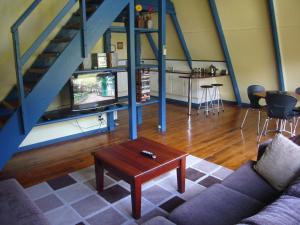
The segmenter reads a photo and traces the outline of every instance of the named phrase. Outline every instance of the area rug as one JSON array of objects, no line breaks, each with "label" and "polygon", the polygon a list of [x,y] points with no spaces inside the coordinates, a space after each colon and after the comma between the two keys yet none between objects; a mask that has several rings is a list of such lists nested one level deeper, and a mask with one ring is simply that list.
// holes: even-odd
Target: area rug
[{"label": "area rug", "polygon": [[27,194],[29,195],[43,212],[52,225],[129,225],[140,224],[156,216],[167,216],[175,208],[182,204],[210,186],[219,182],[232,173],[232,171],[226,168],[193,156],[187,156],[186,186],[186,192],[182,194],[177,192],[177,183],[176,170],[170,172],[159,177],[154,180],[143,185],[142,190],[142,217],[138,220],[134,220],[131,215],[131,208],[130,187],[126,182],[111,174],[105,171],[105,191],[100,195],[96,193],[95,186],[95,175],[93,166],[69,174],[65,176],[61,177],[41,183],[26,189]]}]

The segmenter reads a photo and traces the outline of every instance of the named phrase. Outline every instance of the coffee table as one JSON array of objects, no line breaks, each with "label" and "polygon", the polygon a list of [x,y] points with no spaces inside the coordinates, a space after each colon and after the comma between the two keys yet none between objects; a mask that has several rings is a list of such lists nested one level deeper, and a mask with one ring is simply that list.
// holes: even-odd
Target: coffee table
[{"label": "coffee table", "polygon": [[[140,138],[136,140],[129,141],[103,149],[94,153],[96,180],[96,185],[98,193],[102,192],[104,188],[104,169],[105,169],[129,183],[131,187],[132,215],[136,219],[140,218],[141,214],[141,188],[142,184],[155,178],[173,169],[177,169],[177,177],[178,191],[181,193],[185,192],[185,183],[186,157],[188,154],[177,150],[168,146],[161,144],[145,138]],[[139,154],[143,150],[147,150],[152,152],[158,157],[155,159],[151,159]]]}]

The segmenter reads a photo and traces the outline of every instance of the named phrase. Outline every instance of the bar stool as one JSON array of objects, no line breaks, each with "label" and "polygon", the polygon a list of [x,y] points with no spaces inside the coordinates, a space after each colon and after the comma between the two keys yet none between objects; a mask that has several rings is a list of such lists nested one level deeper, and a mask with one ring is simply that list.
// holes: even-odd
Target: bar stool
[{"label": "bar stool", "polygon": [[203,110],[205,115],[208,116],[209,112],[212,112],[214,115],[214,106],[212,97],[210,89],[214,88],[213,87],[212,85],[204,85],[200,86],[202,90],[202,95],[200,104],[198,110],[199,112],[202,108]]},{"label": "bar stool", "polygon": [[216,100],[216,104],[214,104],[214,109],[216,109],[218,113],[218,115],[221,109],[224,113],[224,107],[223,102],[221,97],[220,88],[221,87],[224,85],[220,83],[214,83],[216,84],[211,84],[211,85],[213,88],[213,99],[214,103]]}]

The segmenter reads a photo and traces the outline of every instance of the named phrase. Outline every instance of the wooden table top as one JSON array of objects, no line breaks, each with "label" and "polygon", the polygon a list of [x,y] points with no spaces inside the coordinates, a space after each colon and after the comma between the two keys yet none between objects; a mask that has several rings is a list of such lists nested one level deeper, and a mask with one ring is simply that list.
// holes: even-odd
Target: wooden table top
[{"label": "wooden table top", "polygon": [[[299,102],[300,100],[300,95],[295,93],[296,92],[292,92],[286,91],[288,92],[282,92],[282,93],[295,97]],[[264,92],[258,92],[254,94],[259,97],[264,98],[266,97],[266,91]],[[274,91],[269,91],[272,92]]]},{"label": "wooden table top", "polygon": [[[136,177],[152,170],[156,169],[187,156],[188,154],[177,150],[173,148],[153,141],[145,138],[139,138],[139,139],[131,141],[126,142],[106,148],[100,150],[94,153],[94,155],[104,166],[107,165],[116,169],[130,176]],[[156,159],[151,159],[144,156],[139,153],[143,150],[152,151],[157,157]]]}]

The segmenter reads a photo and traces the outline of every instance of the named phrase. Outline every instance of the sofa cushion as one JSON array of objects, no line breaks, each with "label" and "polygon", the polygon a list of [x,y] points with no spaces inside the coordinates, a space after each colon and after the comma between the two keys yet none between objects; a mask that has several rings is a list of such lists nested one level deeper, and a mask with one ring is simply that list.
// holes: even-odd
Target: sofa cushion
[{"label": "sofa cushion", "polygon": [[262,176],[275,188],[280,191],[284,190],[287,186],[292,180],[300,169],[300,163],[299,165],[300,157],[300,147],[292,141],[285,137],[281,134],[277,134],[270,144],[268,146],[265,152],[262,156],[260,160],[258,161],[254,167],[257,172]]},{"label": "sofa cushion", "polygon": [[175,224],[169,220],[164,217],[160,216],[158,216],[151,219],[146,222],[141,225],[177,225]]},{"label": "sofa cushion", "polygon": [[275,189],[271,186],[258,174],[256,172],[253,168],[254,163],[253,161],[249,161],[243,165],[233,173],[225,179],[222,183],[225,186],[240,192],[266,204],[267,204],[275,200],[281,193]]},{"label": "sofa cushion", "polygon": [[300,198],[300,175],[298,178],[294,180],[286,191],[285,194],[296,197]]},{"label": "sofa cushion", "polygon": [[264,204],[241,193],[224,186],[221,184],[216,184],[203,191],[198,195],[180,206],[173,211],[170,215],[169,219],[178,225],[223,225],[229,225],[238,223],[242,219],[253,215],[263,208]]},{"label": "sofa cushion", "polygon": [[241,221],[240,224],[251,225],[293,225],[300,224],[300,198],[297,198],[293,196],[286,195],[282,195],[280,198],[271,204],[267,206],[267,207],[257,214],[249,218],[247,218]]},{"label": "sofa cushion", "polygon": [[39,209],[29,198],[25,193],[22,187],[17,181],[13,179],[8,179],[10,180],[5,180],[0,182],[0,218],[1,224],[18,225],[47,225],[49,224],[43,214]]}]

